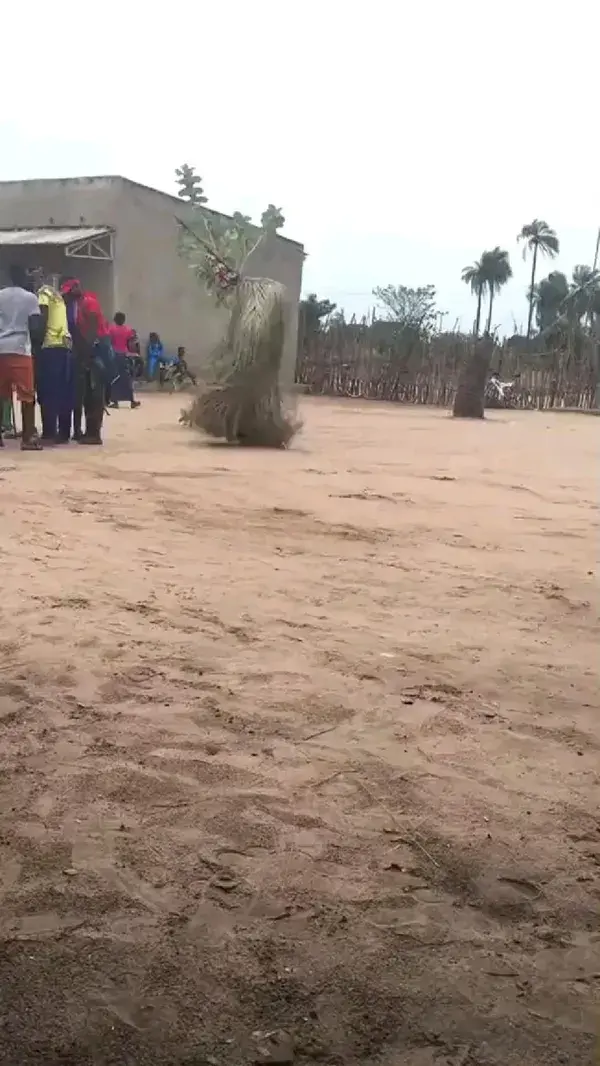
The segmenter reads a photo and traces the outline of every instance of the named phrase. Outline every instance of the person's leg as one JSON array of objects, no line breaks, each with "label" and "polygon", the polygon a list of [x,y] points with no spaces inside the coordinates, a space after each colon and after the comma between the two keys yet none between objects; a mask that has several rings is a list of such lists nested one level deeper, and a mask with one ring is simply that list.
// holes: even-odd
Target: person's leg
[{"label": "person's leg", "polygon": [[159,364],[157,358],[151,357],[153,358],[148,358],[148,381],[153,382],[156,380],[158,371]]},{"label": "person's leg", "polygon": [[45,363],[44,368],[47,384],[46,424],[49,442],[55,443],[58,435],[58,417],[62,393],[62,376],[63,372],[62,349],[50,348],[43,349],[41,355]]},{"label": "person's leg", "polygon": [[11,364],[11,376],[17,398],[21,403],[22,421],[22,434],[21,449],[28,451],[37,451],[42,449],[42,444],[37,435],[35,423],[35,391],[33,365],[32,356],[13,355],[8,357]]},{"label": "person's leg", "polygon": [[78,441],[82,444],[87,445],[103,445],[101,433],[105,403],[105,380],[98,367],[93,364],[85,372],[84,411],[85,411],[86,427],[85,432]]},{"label": "person's leg", "polygon": [[111,386],[111,401],[110,406],[114,408],[118,407],[120,400],[129,403],[133,408],[140,405],[134,398],[130,359],[125,353],[116,353],[114,357],[114,363],[116,375],[116,379]]},{"label": "person's leg", "polygon": [[13,410],[12,399],[4,398],[0,400],[0,434],[6,437],[14,436],[15,431],[15,427],[13,423]]},{"label": "person's leg", "polygon": [[83,360],[81,354],[75,351],[73,354],[73,440],[80,441],[84,433],[82,428],[85,386],[85,370]]},{"label": "person's leg", "polygon": [[42,439],[49,442],[54,441],[57,431],[57,413],[55,405],[55,397],[56,385],[54,379],[55,369],[52,349],[43,349],[34,357],[35,383],[38,403],[40,407],[42,426]]},{"label": "person's leg", "polygon": [[6,357],[0,355],[0,403],[1,407],[0,430],[0,447],[4,447],[4,436],[8,434],[8,430],[9,422],[12,422],[12,378],[8,370],[8,365],[5,361]]},{"label": "person's leg", "polygon": [[72,426],[73,440],[80,440],[83,434],[82,428],[83,408],[81,404],[78,401],[74,406],[73,411]]},{"label": "person's leg", "polygon": [[132,409],[138,408],[142,403],[135,399],[133,388],[132,361],[129,356],[125,355],[119,358],[119,370],[124,394]]},{"label": "person's leg", "polygon": [[8,355],[0,355],[0,400],[2,415],[0,427],[0,447],[2,447],[4,442],[2,438],[6,436],[11,436],[9,430],[9,426],[13,421],[13,375],[12,356]]},{"label": "person's leg", "polygon": [[73,411],[73,392],[74,388],[73,373],[73,358],[72,353],[68,348],[56,349],[57,367],[57,382],[58,386],[57,405],[58,434],[56,440],[58,444],[66,443],[70,440],[71,432],[71,423]]}]

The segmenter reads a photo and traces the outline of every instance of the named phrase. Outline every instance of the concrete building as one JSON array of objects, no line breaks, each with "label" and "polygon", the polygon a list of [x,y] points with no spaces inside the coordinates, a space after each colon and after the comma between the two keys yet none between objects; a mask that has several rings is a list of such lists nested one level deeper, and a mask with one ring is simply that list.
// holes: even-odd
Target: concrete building
[{"label": "concrete building", "polygon": [[[94,177],[73,179],[0,182],[0,271],[11,262],[43,267],[47,275],[69,273],[80,278],[83,286],[97,292],[107,316],[122,310],[144,343],[151,330],[158,332],[168,350],[185,345],[191,366],[198,365],[222,338],[227,313],[218,307],[178,254],[178,219],[189,220],[191,209],[182,200],[121,177]],[[273,278],[286,286],[290,302],[290,336],[288,366],[295,360],[298,307],[304,258],[302,245],[278,235],[269,235],[249,260],[246,273]]]}]

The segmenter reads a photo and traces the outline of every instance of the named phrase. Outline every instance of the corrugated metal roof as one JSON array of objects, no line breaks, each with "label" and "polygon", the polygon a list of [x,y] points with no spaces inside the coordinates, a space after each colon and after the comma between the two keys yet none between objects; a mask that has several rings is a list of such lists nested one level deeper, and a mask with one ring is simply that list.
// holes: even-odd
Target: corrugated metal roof
[{"label": "corrugated metal roof", "polygon": [[48,245],[53,246],[64,246],[76,241],[100,237],[111,231],[106,227],[90,227],[68,228],[45,227],[32,229],[0,229],[0,246]]}]

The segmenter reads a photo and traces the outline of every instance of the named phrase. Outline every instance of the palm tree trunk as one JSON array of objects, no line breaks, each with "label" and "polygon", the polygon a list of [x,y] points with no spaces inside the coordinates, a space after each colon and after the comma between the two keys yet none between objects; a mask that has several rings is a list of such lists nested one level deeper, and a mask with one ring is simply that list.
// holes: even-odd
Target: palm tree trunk
[{"label": "palm tree trunk", "polygon": [[493,306],[494,294],[493,290],[490,290],[489,295],[489,306],[487,322],[486,329],[486,333],[489,337],[491,331],[492,311]]},{"label": "palm tree trunk", "polygon": [[535,279],[538,247],[536,243],[534,247],[531,276],[529,298],[529,307],[527,333],[527,339],[529,339],[531,334],[532,319],[533,313],[534,303],[533,299],[534,295]]},{"label": "palm tree trunk", "polygon": [[494,347],[493,343],[488,337],[474,344],[472,350],[460,373],[453,409],[453,416],[460,418],[476,418],[480,419],[484,417],[484,400],[485,388]]},{"label": "palm tree trunk", "polygon": [[481,284],[478,289],[477,300],[477,307],[475,325],[474,333],[476,339],[479,335],[481,311],[483,287]]}]

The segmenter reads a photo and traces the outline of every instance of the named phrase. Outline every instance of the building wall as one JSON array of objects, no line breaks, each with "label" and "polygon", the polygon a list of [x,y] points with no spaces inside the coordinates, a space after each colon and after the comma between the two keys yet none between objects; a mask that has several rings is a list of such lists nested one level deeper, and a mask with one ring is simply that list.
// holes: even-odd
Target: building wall
[{"label": "building wall", "polygon": [[[188,353],[190,365],[198,368],[222,338],[227,322],[227,311],[216,306],[214,299],[197,280],[187,264],[178,254],[179,228],[176,219],[189,217],[189,209],[182,200],[124,181],[116,241],[116,273],[115,280],[117,300],[142,336],[154,328],[169,347],[184,345]],[[298,313],[302,276],[303,251],[300,245],[273,235],[265,239],[249,260],[246,272],[256,276],[271,277],[285,285],[289,296],[288,320],[289,325],[286,367],[295,366]]]},{"label": "building wall", "polygon": [[[158,331],[169,350],[183,344],[188,352],[190,365],[198,368],[222,337],[227,321],[226,311],[216,307],[214,300],[198,282],[178,253],[178,228],[176,217],[184,218],[188,207],[178,199],[121,178],[82,178],[76,179],[0,183],[0,228],[50,226],[104,225],[115,229],[115,249],[114,264],[68,258],[66,270],[74,272],[101,296],[107,315],[121,309],[144,341],[151,330]],[[272,235],[257,249],[248,264],[248,274],[271,277],[285,284],[289,295],[289,337],[286,357],[288,377],[295,362],[298,306],[301,286],[303,253],[300,245]],[[65,255],[58,250],[36,248],[22,250],[30,264],[33,256],[39,265],[53,264]],[[19,259],[11,247],[3,251],[2,258]]]},{"label": "building wall", "polygon": [[180,345],[185,346],[191,367],[197,367],[219,341],[226,323],[226,316],[196,279],[178,252],[179,229],[174,211],[179,208],[170,198],[132,184],[124,183],[115,239],[115,300],[144,340],[152,330],[158,332],[167,349],[173,350]]},{"label": "building wall", "polygon": [[34,180],[19,182],[0,182],[0,228],[18,227],[22,228],[50,226],[111,225],[121,192],[119,179],[109,178],[86,178],[47,180]]},{"label": "building wall", "polygon": [[111,261],[105,261],[67,257],[62,248],[45,246],[7,247],[0,246],[0,284],[5,284],[9,265],[15,262],[28,267],[33,266],[42,268],[46,276],[72,274],[79,278],[83,287],[97,293],[103,307],[111,309],[113,302],[113,265]]},{"label": "building wall", "polygon": [[[81,178],[50,181],[0,182],[0,228],[30,228],[52,226],[112,226],[118,211],[119,189],[112,178],[98,179]],[[105,261],[66,258],[63,248],[43,246],[29,246],[22,248],[8,246],[0,249],[0,269],[3,275],[10,262],[16,262],[31,266],[41,266],[49,273],[72,273],[79,277],[84,285],[97,293],[103,304],[110,312],[114,302],[113,263]]]}]

